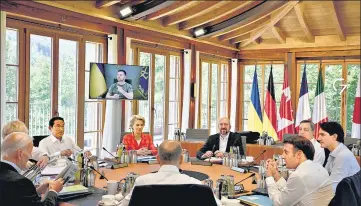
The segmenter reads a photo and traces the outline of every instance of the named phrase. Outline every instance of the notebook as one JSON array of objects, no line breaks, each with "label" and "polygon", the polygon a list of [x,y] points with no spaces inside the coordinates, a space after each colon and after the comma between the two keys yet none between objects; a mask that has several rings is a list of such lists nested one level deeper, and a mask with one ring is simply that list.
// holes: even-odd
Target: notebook
[{"label": "notebook", "polygon": [[78,184],[76,185],[66,186],[58,193],[60,197],[61,196],[73,194],[85,193],[89,192],[88,188],[83,186],[83,185]]},{"label": "notebook", "polygon": [[271,206],[273,205],[271,199],[269,197],[261,195],[250,195],[248,196],[241,196],[238,198],[236,199],[240,200],[241,203],[244,203],[253,206]]}]

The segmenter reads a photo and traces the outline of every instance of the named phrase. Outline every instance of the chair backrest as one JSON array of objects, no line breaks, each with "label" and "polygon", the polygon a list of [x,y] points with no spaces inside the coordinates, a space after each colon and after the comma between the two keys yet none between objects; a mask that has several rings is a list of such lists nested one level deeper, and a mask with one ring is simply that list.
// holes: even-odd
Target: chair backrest
[{"label": "chair backrest", "polygon": [[36,147],[38,147],[41,140],[49,136],[50,135],[40,135],[36,136],[33,136],[33,145]]},{"label": "chair backrest", "polygon": [[238,133],[242,136],[245,136],[246,138],[246,143],[249,144],[254,144],[258,143],[255,141],[259,138],[260,134],[259,132],[245,131],[238,131],[240,132],[236,132]]},{"label": "chair backrest", "polygon": [[198,206],[202,205],[211,206],[215,206],[217,205],[212,191],[209,187],[204,185],[190,184],[182,184],[180,185],[148,185],[136,186],[133,191],[129,204],[129,206],[147,206],[151,205],[162,206],[170,206],[168,205],[177,206]]},{"label": "chair backrest", "polygon": [[186,141],[206,141],[208,139],[209,135],[209,130],[207,129],[194,129],[188,128],[186,131]]}]

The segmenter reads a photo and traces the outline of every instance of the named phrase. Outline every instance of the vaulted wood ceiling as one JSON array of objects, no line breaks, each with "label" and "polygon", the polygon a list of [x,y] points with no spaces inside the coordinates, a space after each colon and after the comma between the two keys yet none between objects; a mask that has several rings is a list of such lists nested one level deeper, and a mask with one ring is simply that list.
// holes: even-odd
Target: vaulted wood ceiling
[{"label": "vaulted wood ceiling", "polygon": [[196,29],[205,28],[206,34],[196,38],[215,45],[242,50],[277,47],[281,48],[303,47],[315,46],[360,45],[360,1],[289,1],[283,0],[277,1],[273,0],[261,1],[169,1],[155,0],[120,0],[114,1],[95,0],[91,1],[37,1],[37,2],[87,14],[92,16],[119,19],[119,12],[121,8],[130,5],[137,9],[131,18],[120,20],[131,25],[136,25],[180,37],[195,38],[193,33]]},{"label": "vaulted wood ceiling", "polygon": [[[205,28],[207,31],[205,35],[197,37],[218,44],[229,45],[241,49],[246,48],[254,44],[285,44],[289,41],[299,41],[307,43],[315,43],[315,36],[338,36],[340,41],[346,41],[349,36],[360,36],[360,1],[269,1],[174,1],[166,6],[157,8],[153,7],[151,12],[145,15],[137,14],[138,19],[136,20],[130,18],[126,20],[145,25],[156,25],[160,28],[183,34],[185,30],[188,36],[193,36],[194,29]],[[97,8],[104,9],[104,5],[119,8],[130,3],[129,1],[107,1],[97,0]],[[134,6],[138,4],[152,1],[138,1]]]}]

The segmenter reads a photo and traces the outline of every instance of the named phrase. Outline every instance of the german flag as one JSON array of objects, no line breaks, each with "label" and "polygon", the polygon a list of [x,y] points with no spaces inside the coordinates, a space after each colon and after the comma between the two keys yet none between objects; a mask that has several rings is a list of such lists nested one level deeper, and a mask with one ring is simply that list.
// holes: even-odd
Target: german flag
[{"label": "german flag", "polygon": [[271,65],[271,69],[269,77],[268,85],[266,93],[266,95],[263,118],[263,131],[267,132],[269,137],[270,135],[274,140],[278,140],[277,129],[277,115],[276,111],[277,111],[275,99],[275,95],[273,79],[272,67]]}]

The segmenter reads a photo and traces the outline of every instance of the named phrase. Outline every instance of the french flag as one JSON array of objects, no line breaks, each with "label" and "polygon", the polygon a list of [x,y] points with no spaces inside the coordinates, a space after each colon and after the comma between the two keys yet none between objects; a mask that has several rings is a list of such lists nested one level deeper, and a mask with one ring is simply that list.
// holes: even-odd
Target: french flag
[{"label": "french flag", "polygon": [[304,66],[303,76],[302,74],[302,80],[299,98],[297,110],[295,126],[296,127],[296,131],[298,134],[300,122],[303,120],[307,120],[311,119],[311,115],[309,101],[308,91],[308,87],[306,73],[306,63]]},{"label": "french flag", "polygon": [[360,129],[361,121],[360,114],[361,110],[360,109],[361,105],[360,88],[360,79],[359,77],[358,83],[355,100],[354,110],[353,117],[352,132],[351,137],[359,139],[360,137]]}]

